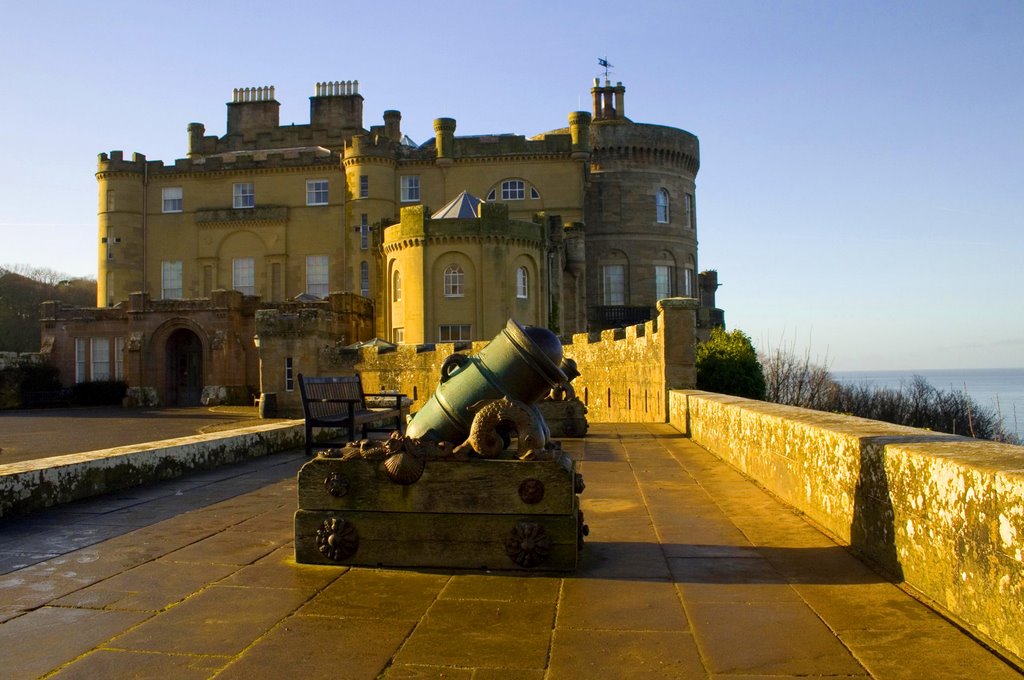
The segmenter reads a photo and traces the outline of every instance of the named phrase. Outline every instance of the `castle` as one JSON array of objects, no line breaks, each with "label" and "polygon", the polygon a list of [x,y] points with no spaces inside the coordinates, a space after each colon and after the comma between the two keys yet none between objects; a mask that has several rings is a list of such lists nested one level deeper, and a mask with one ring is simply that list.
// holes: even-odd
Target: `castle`
[{"label": "castle", "polygon": [[435,137],[418,145],[402,132],[400,111],[384,111],[382,124],[365,128],[358,81],[316,83],[310,102],[310,124],[281,126],[273,87],[236,88],[228,105],[225,136],[207,136],[203,123],[188,124],[188,157],[169,164],[115,151],[99,154],[98,281],[96,310],[43,309],[44,348],[69,382],[115,377],[155,393],[158,402],[183,404],[218,399],[210,390],[239,390],[257,385],[259,356],[252,319],[257,308],[329,309],[338,338],[349,343],[376,337],[398,344],[489,340],[511,316],[524,324],[546,326],[563,335],[639,323],[652,318],[659,298],[700,297],[699,324],[707,326],[723,323],[714,303],[715,272],[698,275],[694,179],[699,167],[698,138],[682,129],[633,122],[625,116],[625,87],[594,79],[592,112],[570,112],[567,126],[530,137],[507,134],[457,137],[454,118],[434,120]]}]

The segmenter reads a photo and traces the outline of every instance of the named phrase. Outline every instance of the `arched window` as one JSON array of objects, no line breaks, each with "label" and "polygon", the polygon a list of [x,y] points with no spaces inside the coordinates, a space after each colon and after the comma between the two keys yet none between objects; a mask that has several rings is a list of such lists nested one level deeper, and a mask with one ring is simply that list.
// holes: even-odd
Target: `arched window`
[{"label": "arched window", "polygon": [[394,302],[398,302],[402,300],[401,283],[401,279],[400,272],[396,270],[393,274],[392,281],[392,298]]},{"label": "arched window", "polygon": [[520,299],[528,299],[528,283],[529,275],[526,267],[519,267],[516,271],[516,297]]},{"label": "arched window", "polygon": [[656,221],[659,223],[669,223],[669,195],[667,190],[661,187],[656,194]]},{"label": "arched window", "polygon": [[514,179],[512,180],[504,180],[501,185],[501,197],[503,201],[514,200],[525,200],[525,182],[522,180]]},{"label": "arched window", "polygon": [[444,275],[443,288],[445,297],[464,297],[464,270],[457,264],[450,264],[445,268]]}]

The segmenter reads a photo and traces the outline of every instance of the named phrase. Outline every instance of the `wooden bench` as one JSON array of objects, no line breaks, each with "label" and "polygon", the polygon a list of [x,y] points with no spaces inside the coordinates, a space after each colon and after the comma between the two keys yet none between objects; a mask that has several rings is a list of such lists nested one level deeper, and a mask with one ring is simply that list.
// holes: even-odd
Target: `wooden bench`
[{"label": "wooden bench", "polygon": [[[358,425],[363,439],[370,432],[402,432],[405,407],[401,404],[405,395],[385,393],[364,393],[360,376],[316,377],[305,377],[300,372],[298,379],[305,423],[305,447],[307,455],[312,455],[314,449],[326,449],[342,446],[354,440],[355,430]],[[334,441],[314,442],[313,429],[342,429],[347,429],[347,438],[344,442]],[[379,421],[388,421],[387,427],[370,427]]]}]

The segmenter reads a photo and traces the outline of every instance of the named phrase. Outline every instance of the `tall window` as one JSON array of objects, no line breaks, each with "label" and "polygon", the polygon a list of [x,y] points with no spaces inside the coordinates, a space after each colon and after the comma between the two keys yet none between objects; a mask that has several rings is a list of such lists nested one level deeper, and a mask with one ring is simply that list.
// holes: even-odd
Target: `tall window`
[{"label": "tall window", "polygon": [[603,295],[604,305],[625,305],[625,266],[620,264],[606,265],[602,267],[603,279]]},{"label": "tall window", "polygon": [[109,338],[103,337],[93,337],[90,343],[91,373],[91,380],[108,380],[111,378],[110,369],[110,343]]},{"label": "tall window", "polygon": [[161,275],[162,287],[161,297],[164,299],[181,299],[183,295],[182,261],[163,261],[161,264]]},{"label": "tall window", "polygon": [[670,220],[669,205],[669,195],[667,190],[663,188],[658,190],[656,197],[656,221],[659,223],[668,223]]},{"label": "tall window", "polygon": [[446,342],[469,341],[472,339],[471,334],[471,324],[448,324],[439,326],[438,338],[438,342]]},{"label": "tall window", "polygon": [[415,202],[420,200],[420,179],[418,175],[400,176],[400,200],[403,202]]},{"label": "tall window", "polygon": [[394,271],[392,278],[392,301],[397,302],[402,301],[401,278],[400,271]]},{"label": "tall window", "polygon": [[75,383],[85,382],[87,379],[87,369],[86,342],[85,338],[75,338]]},{"label": "tall window", "polygon": [[528,271],[526,267],[519,267],[516,271],[516,297],[520,299],[528,299]]},{"label": "tall window", "polygon": [[238,209],[251,208],[255,208],[254,195],[254,187],[253,183],[235,183],[233,186],[233,208]]},{"label": "tall window", "polygon": [[255,295],[255,269],[254,258],[235,258],[232,262],[232,288],[241,292],[246,295]]},{"label": "tall window", "polygon": [[321,180],[307,180],[306,185],[306,205],[311,206],[328,205],[328,180],[323,179]]},{"label": "tall window", "polygon": [[504,180],[501,185],[501,196],[502,200],[523,200],[525,197],[525,183],[521,180]]},{"label": "tall window", "polygon": [[326,298],[329,291],[329,268],[327,255],[311,255],[306,257],[306,292],[311,295],[321,298]]},{"label": "tall window", "polygon": [[359,189],[358,198],[367,198],[369,194],[369,179],[368,175],[359,175]]},{"label": "tall window", "polygon": [[177,213],[182,212],[183,206],[183,194],[182,187],[162,187],[162,212],[167,213]]},{"label": "tall window", "polygon": [[457,264],[450,264],[444,271],[443,291],[445,297],[464,297],[464,270]]},{"label": "tall window", "polygon": [[400,344],[404,343],[404,327],[395,327],[392,332],[392,342],[396,344]]},{"label": "tall window", "polygon": [[125,337],[115,337],[114,356],[114,364],[115,368],[114,373],[114,378],[117,380],[122,380],[125,378],[124,369],[124,359]]},{"label": "tall window", "polygon": [[655,265],[655,285],[656,289],[655,296],[657,300],[672,297],[671,282],[671,267],[667,265]]},{"label": "tall window", "polygon": [[685,297],[694,297],[694,271],[691,266],[687,266],[684,268],[683,287],[683,293]]},{"label": "tall window", "polygon": [[359,231],[360,233],[360,249],[365,250],[369,249],[369,242],[370,226],[368,220],[368,214],[362,212],[360,219]]},{"label": "tall window", "polygon": [[289,356],[285,358],[284,373],[284,382],[286,391],[294,391],[294,366],[293,357]]},{"label": "tall window", "polygon": [[369,297],[370,292],[369,275],[369,266],[366,260],[360,262],[360,294],[364,297]]},{"label": "tall window", "polygon": [[106,211],[114,211],[116,203],[115,200],[115,190],[109,188],[106,193]]},{"label": "tall window", "polygon": [[693,201],[693,195],[688,193],[684,194],[685,222],[685,226],[690,229],[694,228]]}]

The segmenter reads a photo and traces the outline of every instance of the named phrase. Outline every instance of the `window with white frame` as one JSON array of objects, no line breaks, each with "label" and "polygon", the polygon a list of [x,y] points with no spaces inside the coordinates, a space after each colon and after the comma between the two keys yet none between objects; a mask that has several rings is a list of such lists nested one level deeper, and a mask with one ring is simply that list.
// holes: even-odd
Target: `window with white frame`
[{"label": "window with white frame", "polygon": [[319,179],[315,180],[306,180],[306,202],[307,206],[319,206],[328,204],[328,180],[324,179]]},{"label": "window with white frame", "polygon": [[370,293],[369,272],[369,264],[366,260],[360,262],[360,294],[364,297],[369,297]]},{"label": "window with white frame", "polygon": [[443,288],[443,293],[445,297],[464,297],[464,272],[460,265],[456,264],[449,264],[444,271]]},{"label": "window with white frame", "polygon": [[400,198],[401,202],[415,202],[420,200],[420,179],[418,175],[400,176]]},{"label": "window with white frame", "polygon": [[671,267],[668,265],[655,265],[655,299],[659,300],[672,297],[671,274]]},{"label": "window with white frame", "polygon": [[163,261],[161,264],[161,299],[181,299],[183,296],[183,268],[182,261]]},{"label": "window with white frame", "polygon": [[110,380],[111,376],[110,371],[110,343],[109,338],[103,337],[95,337],[90,339],[90,367],[91,371],[90,376],[90,380]]},{"label": "window with white frame", "polygon": [[360,219],[359,231],[360,235],[360,249],[365,250],[369,249],[369,244],[370,226],[368,220],[368,214],[362,212]]},{"label": "window with white frame", "polygon": [[471,334],[471,324],[445,324],[439,326],[438,335],[438,342],[448,342],[469,341],[472,339]]},{"label": "window with white frame", "polygon": [[75,383],[85,382],[87,379],[87,365],[86,338],[75,338]]},{"label": "window with white frame", "polygon": [[486,201],[488,202],[492,202],[496,200],[496,190],[492,187],[486,196]]},{"label": "window with white frame", "polygon": [[668,223],[670,220],[669,205],[669,195],[667,190],[661,187],[656,194],[656,221],[659,223]]},{"label": "window with white frame", "polygon": [[285,358],[284,373],[284,383],[286,391],[294,391],[294,366],[293,357],[289,356]]},{"label": "window with white frame", "polygon": [[255,208],[254,193],[254,185],[251,183],[233,183],[233,209],[240,209]]},{"label": "window with white frame", "polygon": [[255,295],[255,263],[254,258],[235,258],[232,262],[232,288],[241,292],[246,295]]},{"label": "window with white frame", "polygon": [[684,196],[685,222],[685,227],[690,229],[694,228],[693,195],[687,192]]},{"label": "window with white frame", "polygon": [[327,298],[329,290],[329,267],[327,255],[311,255],[306,257],[306,292],[311,295],[321,298]]},{"label": "window with white frame", "polygon": [[621,264],[614,264],[602,266],[603,282],[603,297],[604,305],[625,305],[625,266]]},{"label": "window with white frame", "polygon": [[183,209],[183,191],[181,186],[175,187],[162,187],[162,213],[180,213]]},{"label": "window with white frame", "polygon": [[392,332],[392,342],[396,344],[400,344],[404,343],[404,327],[395,327]]},{"label": "window with white frame", "polygon": [[522,180],[504,180],[501,185],[501,196],[502,200],[521,200],[525,199],[525,182]]},{"label": "window with white frame", "polygon": [[369,179],[368,175],[359,175],[359,187],[358,198],[367,198],[369,194]]},{"label": "window with white frame", "polygon": [[527,267],[519,267],[516,271],[516,297],[519,299],[528,299],[528,281],[529,277]]},{"label": "window with white frame", "polygon": [[114,345],[114,378],[117,380],[122,380],[125,378],[124,367],[124,359],[125,337],[116,337]]},{"label": "window with white frame", "polygon": [[694,269],[690,266],[685,266],[683,274],[683,297],[694,297]]},{"label": "window with white frame", "polygon": [[402,294],[401,277],[400,272],[397,270],[393,272],[392,279],[392,298],[393,302],[400,302],[402,299]]}]

